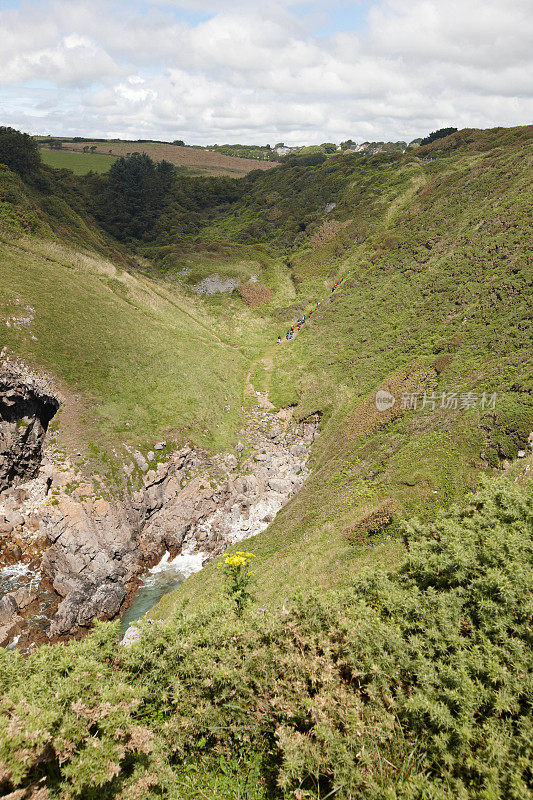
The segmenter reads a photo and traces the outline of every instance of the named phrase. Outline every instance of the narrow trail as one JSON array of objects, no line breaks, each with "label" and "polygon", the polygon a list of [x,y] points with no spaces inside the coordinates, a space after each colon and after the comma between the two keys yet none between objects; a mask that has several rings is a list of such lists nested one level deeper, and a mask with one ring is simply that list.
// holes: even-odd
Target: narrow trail
[{"label": "narrow trail", "polygon": [[319,311],[324,307],[329,306],[333,300],[335,291],[339,288],[344,281],[345,278],[351,274],[352,270],[348,270],[345,274],[342,275],[337,283],[332,286],[325,301],[322,297],[320,301],[313,301],[313,308],[296,321],[290,327],[286,334],[280,336],[277,345],[282,344],[286,342],[291,341],[300,333],[302,327],[307,323],[309,323],[311,316]]},{"label": "narrow trail", "polygon": [[[283,335],[280,342],[269,346],[261,357],[251,363],[245,379],[243,393],[243,401],[254,401],[263,412],[275,410],[275,405],[270,401],[269,393],[274,365],[274,357],[279,345],[293,340],[298,334],[298,324],[295,322],[293,334],[288,341]],[[312,311],[306,314],[302,327],[306,324],[312,314],[321,309],[330,305],[334,298],[336,289],[340,287],[346,276],[352,271],[348,271],[340,280],[329,289],[329,298],[325,300],[314,301]],[[259,365],[265,372],[263,391],[257,391],[252,382],[252,375]],[[278,415],[285,431],[292,418],[292,409],[281,409]]]}]

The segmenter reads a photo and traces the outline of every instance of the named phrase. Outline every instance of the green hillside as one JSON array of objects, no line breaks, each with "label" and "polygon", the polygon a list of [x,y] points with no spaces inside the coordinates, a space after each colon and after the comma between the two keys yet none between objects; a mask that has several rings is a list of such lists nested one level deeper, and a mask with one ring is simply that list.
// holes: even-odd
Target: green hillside
[{"label": "green hillside", "polygon": [[[11,327],[2,333],[3,343],[30,363],[46,368],[75,393],[80,392],[87,400],[87,427],[78,445],[89,444],[93,450],[100,439],[115,444],[122,442],[149,444],[166,432],[216,447],[229,446],[235,427],[241,424],[241,397],[247,362],[246,353],[252,354],[258,338],[253,321],[247,324],[248,336],[246,347],[239,348],[239,336],[219,325],[215,334],[216,317],[195,306],[188,297],[152,282],[135,276],[105,260],[82,255],[53,244],[37,246],[35,242],[25,240],[16,244],[0,244],[0,257],[5,268],[0,275],[0,315],[6,319],[16,314],[19,307],[31,307],[33,320],[21,328]],[[220,408],[225,405],[225,397],[232,410],[220,419]],[[67,300],[59,305],[56,299],[63,296]]]},{"label": "green hillside", "polygon": [[[434,150],[435,159],[377,157],[368,161],[354,158],[351,174],[342,160],[334,172],[330,163],[269,174],[256,182],[250,204],[259,199],[265,180],[293,187],[274,205],[281,213],[276,225],[267,227],[272,208],[262,207],[263,229],[278,248],[279,238],[295,237],[290,257],[292,278],[298,290],[295,304],[278,315],[278,330],[284,334],[287,322],[314,308],[313,299],[325,299],[294,340],[271,348],[273,368],[255,372],[256,385],[267,389],[275,405],[295,405],[299,417],[320,411],[323,415],[322,432],[312,451],[313,474],[293,501],[283,509],[268,530],[249,545],[265,562],[259,602],[272,602],[289,587],[338,586],[365,564],[392,564],[401,548],[397,537],[397,519],[415,514],[431,520],[437,508],[448,507],[476,484],[480,472],[497,468],[523,448],[533,427],[530,289],[532,281],[531,246],[526,221],[531,219],[531,142],[519,128],[501,146],[496,132],[492,148],[486,134],[451,152]],[[209,567],[190,579],[174,598],[166,597],[152,615],[165,616],[183,594],[206,603],[218,581],[214,568]],[[241,237],[241,220],[249,220],[247,196],[230,221],[235,239]],[[379,412],[374,398],[381,387],[397,398],[392,410]],[[323,213],[323,201],[338,202],[333,215]],[[295,232],[301,219],[309,220],[304,237]],[[229,223],[225,218],[205,233],[219,232]],[[345,279],[332,296],[330,288],[342,275]],[[295,212],[299,187],[304,205]],[[417,396],[417,409],[402,408],[412,403]]]},{"label": "green hillside", "polygon": [[[242,395],[247,369],[276,329],[262,317],[253,314],[239,298],[202,298],[166,281],[143,274],[144,262],[106,235],[85,212],[83,193],[69,197],[72,187],[63,183],[44,196],[32,183],[26,184],[6,169],[0,172],[1,207],[0,254],[0,345],[36,369],[43,368],[53,377],[66,400],[55,424],[58,447],[66,453],[77,453],[86,471],[97,470],[105,477],[111,491],[121,487],[120,461],[110,455],[124,444],[150,448],[157,439],[168,438],[177,443],[188,441],[217,450],[229,448],[242,424]],[[238,259],[238,270],[249,274],[260,266]],[[270,269],[272,284],[283,286],[275,267]],[[32,318],[18,325],[17,318]]]}]

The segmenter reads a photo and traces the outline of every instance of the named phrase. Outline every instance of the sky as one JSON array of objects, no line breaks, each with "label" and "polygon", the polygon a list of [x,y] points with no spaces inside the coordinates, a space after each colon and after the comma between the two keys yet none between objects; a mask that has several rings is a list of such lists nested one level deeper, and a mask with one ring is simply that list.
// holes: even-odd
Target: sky
[{"label": "sky", "polygon": [[312,2],[253,2],[210,0],[0,0],[0,123],[35,134],[137,139],[184,140],[187,144],[264,143],[308,144],[329,141],[410,141],[440,127],[490,127],[526,124],[533,121],[533,0],[316,0]]}]

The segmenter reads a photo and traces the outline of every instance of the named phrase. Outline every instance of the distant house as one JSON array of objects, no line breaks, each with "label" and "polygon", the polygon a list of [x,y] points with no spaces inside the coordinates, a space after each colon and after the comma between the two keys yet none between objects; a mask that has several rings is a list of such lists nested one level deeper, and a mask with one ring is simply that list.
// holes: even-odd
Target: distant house
[{"label": "distant house", "polygon": [[277,155],[282,156],[284,156],[290,153],[294,148],[292,148],[284,146],[278,146],[280,147],[276,147],[275,151]]}]

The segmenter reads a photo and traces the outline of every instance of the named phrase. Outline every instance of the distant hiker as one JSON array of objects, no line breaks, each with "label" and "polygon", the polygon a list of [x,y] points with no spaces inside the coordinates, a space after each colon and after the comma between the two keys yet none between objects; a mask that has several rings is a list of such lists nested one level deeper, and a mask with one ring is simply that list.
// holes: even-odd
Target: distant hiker
[{"label": "distant hiker", "polygon": [[278,344],[281,343],[281,338],[278,334],[277,342]]}]

